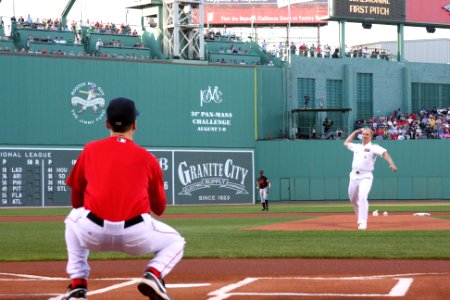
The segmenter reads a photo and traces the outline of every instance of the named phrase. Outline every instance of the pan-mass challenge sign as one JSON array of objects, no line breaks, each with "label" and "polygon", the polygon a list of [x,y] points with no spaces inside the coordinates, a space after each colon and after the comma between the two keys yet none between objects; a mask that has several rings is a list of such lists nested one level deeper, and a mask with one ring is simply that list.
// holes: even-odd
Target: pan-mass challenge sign
[{"label": "pan-mass challenge sign", "polygon": [[405,8],[406,10],[405,0],[334,0],[331,2],[330,17],[333,19],[339,19],[382,20],[397,22],[401,22],[405,21]]}]

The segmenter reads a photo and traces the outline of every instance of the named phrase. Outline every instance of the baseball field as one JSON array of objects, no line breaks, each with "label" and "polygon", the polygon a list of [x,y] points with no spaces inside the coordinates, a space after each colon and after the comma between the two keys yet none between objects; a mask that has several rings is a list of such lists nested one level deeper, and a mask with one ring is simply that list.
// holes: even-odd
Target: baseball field
[{"label": "baseball field", "polygon": [[[379,210],[379,216],[369,215],[368,231],[357,231],[351,204],[344,202],[273,203],[268,212],[260,212],[260,205],[230,206],[192,206],[170,207],[160,219],[178,230],[187,240],[184,259],[165,280],[173,299],[233,299],[386,299],[447,299],[450,294],[450,202],[371,202],[370,211]],[[0,287],[0,299],[45,299],[63,293],[69,281],[65,272],[66,255],[63,222],[69,208],[0,209],[0,279],[3,283]],[[147,257],[132,257],[118,253],[91,253],[90,262],[92,269],[89,284],[89,299],[143,299],[135,286],[146,264]]]}]

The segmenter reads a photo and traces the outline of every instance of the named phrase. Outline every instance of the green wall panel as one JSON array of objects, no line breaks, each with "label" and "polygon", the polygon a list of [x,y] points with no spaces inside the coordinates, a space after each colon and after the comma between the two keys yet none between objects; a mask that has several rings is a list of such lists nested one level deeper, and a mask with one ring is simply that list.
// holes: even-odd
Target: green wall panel
[{"label": "green wall panel", "polygon": [[398,195],[398,178],[389,177],[387,178],[383,178],[383,199],[388,200],[393,200],[397,199]]},{"label": "green wall panel", "polygon": [[442,194],[442,199],[444,199],[449,200],[450,198],[450,177],[442,177],[442,187],[443,185]]},{"label": "green wall panel", "polygon": [[372,187],[368,197],[370,199],[377,199],[381,200],[384,199],[383,193],[384,187],[384,183],[382,179],[378,178],[374,178],[372,185]]},{"label": "green wall panel", "polygon": [[295,185],[295,190],[292,201],[293,200],[310,200],[310,186],[309,179],[307,178],[296,178],[294,179]]},{"label": "green wall panel", "polygon": [[442,197],[442,178],[432,177],[428,177],[428,181],[427,184],[428,188],[428,192],[427,199],[441,199]]},{"label": "green wall panel", "polygon": [[339,194],[340,198],[338,199],[345,200],[349,200],[348,193],[349,178],[348,177],[346,178],[340,178],[339,183],[340,188],[340,192]]},{"label": "green wall panel", "polygon": [[428,181],[426,177],[413,177],[413,199],[418,200],[423,199],[427,199],[428,195],[428,185],[427,187]]},{"label": "green wall panel", "polygon": [[324,178],[311,178],[310,181],[310,200],[323,200],[324,198],[324,189],[325,187]]},{"label": "green wall panel", "polygon": [[[105,127],[105,107],[111,98],[122,96],[134,99],[140,112],[138,119],[138,130],[135,137],[136,141],[145,146],[176,147],[254,147],[254,133],[255,75],[254,68],[172,64],[166,63],[146,63],[134,61],[114,61],[83,58],[53,57],[37,57],[14,55],[0,55],[0,63],[3,73],[8,75],[1,78],[3,88],[0,92],[1,99],[8,99],[8,107],[0,112],[0,118],[12,128],[0,136],[0,144],[55,145],[82,145],[91,140],[103,137],[107,134]],[[92,87],[97,103],[95,112],[92,100],[87,102],[89,87]],[[81,99],[89,104],[85,110],[81,109]]]},{"label": "green wall panel", "polygon": [[280,181],[280,198],[278,198],[282,201],[287,201],[291,200],[290,193],[290,179],[288,178],[281,178]]},{"label": "green wall panel", "polygon": [[399,177],[398,180],[398,199],[403,200],[409,200],[413,199],[413,182],[412,177]]},{"label": "green wall panel", "polygon": [[327,200],[338,200],[340,197],[340,187],[339,178],[325,178],[324,183],[324,199]]}]

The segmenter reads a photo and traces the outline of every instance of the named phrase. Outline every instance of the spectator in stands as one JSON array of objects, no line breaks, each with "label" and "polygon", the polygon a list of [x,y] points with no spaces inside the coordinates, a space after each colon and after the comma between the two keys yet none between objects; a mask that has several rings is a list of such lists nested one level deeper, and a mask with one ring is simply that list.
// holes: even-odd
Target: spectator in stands
[{"label": "spectator in stands", "polygon": [[317,139],[317,134],[315,128],[312,128],[311,131],[310,135],[310,139]]},{"label": "spectator in stands", "polygon": [[379,54],[379,53],[378,49],[374,49],[371,54],[371,58],[377,59]]},{"label": "spectator in stands", "polygon": [[316,47],[314,43],[313,43],[309,49],[310,58],[311,57],[315,57]]},{"label": "spectator in stands", "polygon": [[350,57],[352,52],[352,50],[350,46],[349,48],[346,44],[345,47],[345,55],[346,57]]},{"label": "spectator in stands", "polygon": [[319,43],[316,49],[316,56],[318,57],[322,57],[322,54],[320,45]]},{"label": "spectator in stands", "polygon": [[328,44],[324,46],[324,50],[325,54],[324,56],[327,58],[331,58],[331,48]]},{"label": "spectator in stands", "polygon": [[335,48],[334,52],[332,56],[332,58],[339,58],[339,48]]},{"label": "spectator in stands", "polygon": [[26,21],[26,23],[31,24],[33,23],[33,21],[30,15],[29,13]]},{"label": "spectator in stands", "polygon": [[344,134],[343,130],[339,127],[339,128],[336,129],[336,137],[337,139],[341,139],[342,138]]},{"label": "spectator in stands", "polygon": [[299,56],[306,56],[307,48],[306,44],[304,42],[303,44],[299,46]]},{"label": "spectator in stands", "polygon": [[0,27],[3,27],[4,26],[4,22],[1,16],[0,17]]},{"label": "spectator in stands", "polygon": [[296,55],[296,48],[297,48],[294,42],[291,42],[290,49],[291,55]]},{"label": "spectator in stands", "polygon": [[101,38],[98,38],[97,42],[96,43],[96,48],[95,48],[97,53],[99,52],[99,48],[102,46],[103,46],[103,42]]},{"label": "spectator in stands", "polygon": [[333,121],[329,119],[326,117],[323,123],[324,131],[325,134],[327,135],[329,132],[333,124]]},{"label": "spectator in stands", "polygon": [[21,16],[20,16],[17,21],[18,23],[22,25],[25,21],[23,20],[25,19]]},{"label": "spectator in stands", "polygon": [[362,54],[363,58],[368,58],[369,56],[369,52],[368,47],[366,47],[362,50]]},{"label": "spectator in stands", "polygon": [[267,44],[265,40],[263,40],[261,47],[264,53],[265,52],[267,51]]}]

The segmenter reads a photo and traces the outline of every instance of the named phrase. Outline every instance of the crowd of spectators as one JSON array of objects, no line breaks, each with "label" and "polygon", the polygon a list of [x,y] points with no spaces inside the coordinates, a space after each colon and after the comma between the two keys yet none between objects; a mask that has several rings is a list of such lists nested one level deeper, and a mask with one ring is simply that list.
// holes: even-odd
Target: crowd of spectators
[{"label": "crowd of spectators", "polygon": [[[280,42],[278,44],[273,44],[272,49],[268,49],[268,43],[264,39],[260,45],[263,50],[265,50],[272,55],[281,59],[286,59],[289,54],[293,56],[324,58],[341,58],[339,47],[333,47],[327,44],[322,46],[320,44],[310,43],[311,44],[303,43],[297,45],[293,40],[289,46],[289,48],[285,42]],[[353,48],[345,47],[345,57],[352,58],[366,58],[390,60],[393,59],[389,49],[380,49],[358,46]]]},{"label": "crowd of spectators", "polygon": [[413,112],[406,114],[397,109],[389,116],[383,116],[373,117],[368,120],[357,120],[354,128],[361,128],[366,127],[371,128],[374,132],[374,139],[379,140],[392,140],[423,139],[445,139],[450,138],[450,108],[438,108],[434,107],[431,109],[422,108],[418,113]]},{"label": "crowd of spectators", "polygon": [[[101,33],[106,35],[111,34],[112,39],[101,43],[101,46],[122,48],[123,46],[120,39],[114,39],[114,35],[126,35],[137,36],[139,35],[136,29],[132,30],[128,24],[117,25],[110,23],[96,22],[92,23],[88,20],[85,22],[78,22],[74,21],[68,26],[63,26],[60,19],[32,18],[29,14],[26,19],[21,16],[18,18],[12,16],[11,21],[16,22],[18,30],[25,29],[38,29],[43,31],[47,30],[49,34],[45,36],[42,33],[30,34],[24,43],[22,48],[18,48],[0,45],[0,52],[4,53],[8,53],[12,52],[17,54],[40,55],[83,56],[99,56],[107,58],[128,59],[150,59],[150,49],[145,49],[140,39],[130,48],[143,48],[148,51],[131,51],[128,54],[123,51],[118,51],[118,53],[98,53],[98,44],[95,53],[85,49],[81,41],[82,37],[82,27],[87,28],[87,33]],[[1,40],[11,40],[11,38],[6,36],[2,30]],[[65,31],[74,33],[72,39],[68,33],[62,33]],[[5,23],[0,16],[0,26]],[[56,33],[61,32],[61,34]]]},{"label": "crowd of spectators", "polygon": [[[128,24],[123,24],[123,23],[119,26],[113,23],[109,23],[103,24],[103,22],[99,21],[96,22],[92,24],[91,25],[88,19],[86,23],[87,24],[81,25],[84,26],[89,27],[88,32],[97,33],[123,35],[133,35],[137,36],[138,34],[137,30],[136,29],[132,30]],[[76,22],[75,24],[73,21],[72,26],[76,26]]]}]

